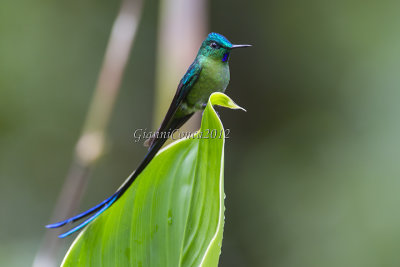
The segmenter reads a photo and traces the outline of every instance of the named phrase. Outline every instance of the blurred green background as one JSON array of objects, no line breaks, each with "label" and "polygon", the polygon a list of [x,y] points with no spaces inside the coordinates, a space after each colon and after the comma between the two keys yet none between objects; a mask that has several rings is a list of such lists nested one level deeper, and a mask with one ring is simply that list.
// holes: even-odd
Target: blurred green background
[{"label": "blurred green background", "polygon": [[[237,1],[222,0],[209,2],[209,29],[224,34],[233,42],[254,44],[253,48],[235,52],[231,58],[231,83],[226,93],[249,112],[220,110],[224,126],[232,131],[227,142],[225,160],[226,221],[220,266],[235,266],[311,267],[400,266],[400,163],[400,104],[400,33],[400,1],[292,1]],[[79,135],[98,74],[111,27],[119,7],[119,1],[96,1],[2,0],[0,13],[0,266],[30,266],[38,249],[70,163],[75,143]],[[152,128],[159,1],[145,1],[141,23],[109,128],[106,153],[96,165],[81,210],[88,208],[114,191],[137,165],[147,150],[142,145],[133,141],[134,128]],[[65,239],[65,247],[73,240]]]}]

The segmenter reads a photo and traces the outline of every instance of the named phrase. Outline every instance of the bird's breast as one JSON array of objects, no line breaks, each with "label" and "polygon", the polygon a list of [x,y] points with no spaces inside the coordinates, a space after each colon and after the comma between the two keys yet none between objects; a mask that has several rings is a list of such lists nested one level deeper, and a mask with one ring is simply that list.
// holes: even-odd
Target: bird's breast
[{"label": "bird's breast", "polygon": [[194,110],[198,110],[202,109],[203,104],[207,103],[208,99],[212,93],[217,92],[225,92],[226,87],[228,86],[230,77],[229,66],[227,62],[224,62],[210,59],[202,63],[202,69],[199,77],[193,87],[188,94],[185,102],[188,106],[193,108]]}]

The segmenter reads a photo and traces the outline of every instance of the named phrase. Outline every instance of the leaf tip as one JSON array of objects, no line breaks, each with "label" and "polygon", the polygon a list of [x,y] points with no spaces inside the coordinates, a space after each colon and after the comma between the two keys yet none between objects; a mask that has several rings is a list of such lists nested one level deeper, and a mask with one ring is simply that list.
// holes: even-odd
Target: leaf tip
[{"label": "leaf tip", "polygon": [[245,109],[238,105],[229,97],[223,93],[217,92],[215,93],[214,93],[210,96],[209,101],[212,105],[217,105],[233,109],[240,109],[246,112],[247,112]]}]

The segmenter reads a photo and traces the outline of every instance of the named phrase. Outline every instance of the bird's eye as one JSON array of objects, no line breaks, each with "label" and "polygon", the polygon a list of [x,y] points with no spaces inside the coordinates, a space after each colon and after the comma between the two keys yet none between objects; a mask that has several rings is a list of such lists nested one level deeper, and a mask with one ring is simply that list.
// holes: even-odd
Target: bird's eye
[{"label": "bird's eye", "polygon": [[210,48],[211,47],[214,49],[218,49],[221,47],[215,42],[213,42],[210,44]]}]

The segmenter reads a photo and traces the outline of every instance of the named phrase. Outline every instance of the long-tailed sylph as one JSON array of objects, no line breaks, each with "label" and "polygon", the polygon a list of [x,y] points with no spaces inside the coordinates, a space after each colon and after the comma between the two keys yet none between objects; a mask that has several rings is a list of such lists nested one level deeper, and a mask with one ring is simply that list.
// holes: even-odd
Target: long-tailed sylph
[{"label": "long-tailed sylph", "polygon": [[233,45],[223,36],[217,33],[210,33],[203,42],[194,61],[190,66],[180,82],[175,95],[164,119],[157,133],[164,133],[162,134],[156,134],[145,142],[149,147],[147,154],[136,170],[114,194],[99,204],[84,212],[66,220],[45,226],[48,228],[57,228],[76,221],[86,218],[86,220],[59,236],[62,238],[74,233],[88,224],[96,218],[120,198],[133,182],[147,166],[167,140],[170,133],[179,128],[196,112],[204,109],[210,95],[214,92],[225,92],[230,80],[229,61],[231,50],[237,48],[248,47],[251,45]]}]

